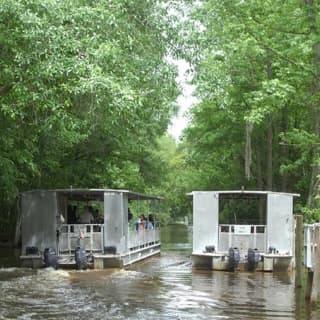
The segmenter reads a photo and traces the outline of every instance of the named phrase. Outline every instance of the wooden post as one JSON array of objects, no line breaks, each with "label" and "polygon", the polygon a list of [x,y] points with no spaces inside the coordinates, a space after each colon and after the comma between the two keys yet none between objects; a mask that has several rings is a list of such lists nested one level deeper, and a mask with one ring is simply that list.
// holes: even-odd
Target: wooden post
[{"label": "wooden post", "polygon": [[294,294],[295,302],[295,306],[294,311],[295,319],[301,319],[302,317],[302,300],[301,298],[302,292],[301,288],[297,288],[295,291],[295,296]]},{"label": "wooden post", "polygon": [[295,264],[296,268],[295,279],[295,287],[299,289],[302,285],[302,235],[303,223],[303,219],[302,215],[296,215],[295,218],[296,225],[295,232]]},{"label": "wooden post", "polygon": [[308,268],[307,279],[306,289],[305,298],[306,300],[310,300],[312,287],[313,277],[313,271],[309,269]]},{"label": "wooden post", "polygon": [[313,277],[310,302],[312,306],[316,306],[317,304],[318,294],[319,290],[320,274],[320,224],[316,224],[315,226],[314,235],[314,245],[313,266]]}]

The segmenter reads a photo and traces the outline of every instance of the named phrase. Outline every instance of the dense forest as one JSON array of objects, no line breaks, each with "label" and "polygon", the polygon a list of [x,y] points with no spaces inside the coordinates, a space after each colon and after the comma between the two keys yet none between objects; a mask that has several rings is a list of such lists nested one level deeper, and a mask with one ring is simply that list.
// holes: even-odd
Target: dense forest
[{"label": "dense forest", "polygon": [[[242,0],[196,1],[144,0],[100,1],[78,0],[2,0],[0,6],[0,148],[0,232],[14,230],[19,193],[26,190],[48,188],[118,188],[163,195],[166,199],[162,209],[162,221],[174,220],[191,213],[191,203],[185,193],[195,190],[224,190],[231,189],[268,190],[301,193],[295,210],[304,214],[306,221],[319,221],[320,125],[320,2],[315,0],[295,1]],[[189,123],[178,142],[166,132],[178,109],[177,98],[182,90],[176,81],[177,68],[173,58],[186,60],[189,64],[196,96],[199,102],[191,108],[188,115]]]}]

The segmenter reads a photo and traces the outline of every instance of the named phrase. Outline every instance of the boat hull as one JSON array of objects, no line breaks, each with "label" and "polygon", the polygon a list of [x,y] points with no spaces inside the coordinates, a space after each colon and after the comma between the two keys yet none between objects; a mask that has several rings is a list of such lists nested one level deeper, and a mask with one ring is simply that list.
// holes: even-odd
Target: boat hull
[{"label": "boat hull", "polygon": [[[191,257],[192,261],[192,265],[194,269],[216,270],[221,271],[230,271],[229,266],[227,253],[207,253],[193,252]],[[254,271],[271,272],[284,272],[292,271],[294,262],[293,257],[289,255],[271,254],[261,254],[261,260],[257,265]],[[236,269],[238,271],[249,271],[248,262],[245,257],[242,256]]]},{"label": "boat hull", "polygon": [[[129,252],[125,254],[108,254],[96,253],[92,254],[88,253],[90,257],[88,261],[88,268],[94,269],[117,268],[122,268],[127,266],[131,264],[137,263],[143,260],[151,257],[160,254],[160,249],[161,245],[158,243],[151,246],[140,248],[137,250]],[[45,267],[44,257],[36,253],[36,255],[24,255],[20,256],[22,266],[32,268],[40,268]],[[57,268],[66,269],[76,269],[76,263],[74,255],[59,255],[57,258]]]}]

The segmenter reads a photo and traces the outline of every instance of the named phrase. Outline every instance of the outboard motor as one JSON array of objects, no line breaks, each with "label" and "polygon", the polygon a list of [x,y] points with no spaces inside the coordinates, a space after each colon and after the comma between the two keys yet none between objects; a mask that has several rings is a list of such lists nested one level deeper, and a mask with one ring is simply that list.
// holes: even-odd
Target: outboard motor
[{"label": "outboard motor", "polygon": [[88,266],[88,262],[85,250],[82,248],[78,246],[75,251],[75,256],[76,268],[79,270],[86,270]]},{"label": "outboard motor", "polygon": [[235,248],[229,248],[228,257],[228,270],[231,271],[235,271],[237,269],[240,259],[240,253],[238,248],[234,247]]},{"label": "outboard motor", "polygon": [[116,248],[115,246],[105,246],[104,249],[104,254],[116,254],[117,249]]},{"label": "outboard motor", "polygon": [[210,245],[209,247],[209,245],[205,247],[205,252],[211,253],[215,253],[215,246],[214,245]]},{"label": "outboard motor", "polygon": [[57,267],[58,258],[56,253],[55,249],[51,248],[45,248],[44,253],[44,259],[45,267],[51,267],[56,269]]},{"label": "outboard motor", "polygon": [[260,259],[260,252],[259,254],[258,249],[254,249],[250,248],[248,250],[247,261],[248,265],[247,266],[249,271],[254,271],[257,267],[259,263]]},{"label": "outboard motor", "polygon": [[39,249],[37,247],[33,246],[29,247],[26,247],[26,255],[39,255]]},{"label": "outboard motor", "polygon": [[268,248],[268,253],[271,254],[276,254],[277,252],[276,248],[271,246]]}]

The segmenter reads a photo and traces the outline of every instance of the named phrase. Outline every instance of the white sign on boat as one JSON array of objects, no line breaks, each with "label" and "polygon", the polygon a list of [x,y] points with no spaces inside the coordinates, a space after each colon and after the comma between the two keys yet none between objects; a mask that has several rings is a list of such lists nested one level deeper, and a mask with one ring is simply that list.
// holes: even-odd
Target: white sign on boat
[{"label": "white sign on boat", "polygon": [[249,225],[234,225],[234,233],[237,234],[250,234],[251,232],[251,226]]}]

